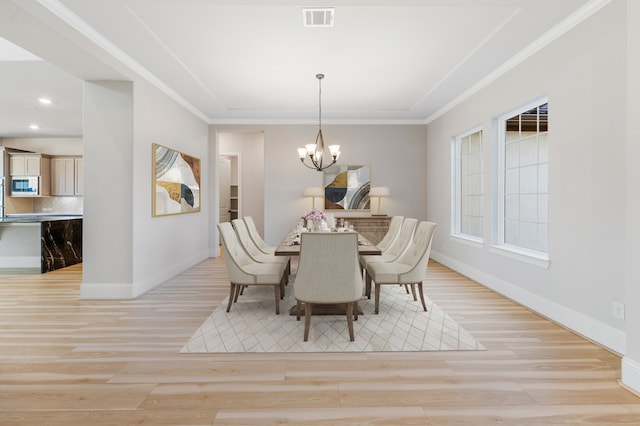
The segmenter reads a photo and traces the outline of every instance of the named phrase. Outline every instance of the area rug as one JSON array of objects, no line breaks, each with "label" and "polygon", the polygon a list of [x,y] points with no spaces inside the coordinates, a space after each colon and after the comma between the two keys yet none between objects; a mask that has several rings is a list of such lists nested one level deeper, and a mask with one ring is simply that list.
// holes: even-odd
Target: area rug
[{"label": "area rug", "polygon": [[299,321],[288,313],[296,300],[291,296],[293,284],[286,286],[285,298],[280,302],[280,315],[275,314],[272,286],[249,286],[231,308],[230,313],[226,312],[227,299],[207,318],[182,349],[180,353],[309,352],[373,352],[485,350],[481,344],[426,296],[427,312],[403,287],[389,285],[382,288],[379,315],[374,314],[374,299],[363,298],[358,304],[364,313],[354,322],[355,342],[350,342],[345,315],[312,315],[308,342],[303,342],[304,316]]}]

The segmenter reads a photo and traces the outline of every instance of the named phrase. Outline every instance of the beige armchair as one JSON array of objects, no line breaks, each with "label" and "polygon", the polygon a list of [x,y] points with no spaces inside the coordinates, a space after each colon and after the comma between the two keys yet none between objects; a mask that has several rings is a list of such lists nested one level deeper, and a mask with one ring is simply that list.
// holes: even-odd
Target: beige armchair
[{"label": "beige armchair", "polygon": [[281,263],[286,265],[287,269],[287,273],[285,279],[285,285],[288,281],[288,277],[290,270],[290,258],[287,256],[276,256],[273,254],[267,254],[261,251],[250,236],[248,228],[244,220],[242,219],[233,219],[232,224],[234,229],[242,246],[251,259],[256,262],[265,263]]},{"label": "beige armchair", "polygon": [[391,284],[410,285],[413,290],[415,283],[418,286],[421,302],[425,312],[427,309],[424,298],[423,285],[423,280],[426,273],[433,235],[436,225],[431,222],[420,222],[410,243],[402,255],[393,261],[389,262],[372,262],[367,265],[367,279],[372,280],[375,284],[375,314],[379,313],[380,293],[381,286],[385,284]]},{"label": "beige armchair", "polygon": [[418,221],[413,218],[405,218],[402,222],[400,231],[397,237],[386,250],[382,251],[382,255],[363,255],[359,256],[359,259],[361,266],[365,271],[366,295],[370,298],[371,293],[370,278],[367,276],[368,264],[373,263],[383,263],[395,261],[399,257],[402,255],[411,241]]},{"label": "beige armchair", "polygon": [[305,318],[304,341],[308,340],[310,324],[313,306],[317,304],[346,304],[346,314],[350,340],[354,341],[353,321],[354,313],[357,320],[357,303],[362,296],[363,286],[362,274],[358,264],[358,238],[356,233],[302,233],[301,240],[299,264],[294,284],[294,289],[298,312],[297,317],[299,321],[303,302],[305,307]]},{"label": "beige armchair", "polygon": [[253,241],[260,251],[266,254],[274,254],[275,248],[268,245],[266,243],[261,237],[253,220],[251,216],[246,216],[242,218],[245,223],[250,236]]},{"label": "beige armchair", "polygon": [[283,297],[284,293],[285,274],[287,269],[287,264],[281,262],[277,263],[259,263],[250,258],[241,245],[236,233],[229,222],[218,224],[220,239],[223,246],[225,263],[230,282],[230,288],[229,301],[227,307],[227,312],[229,312],[232,304],[237,301],[240,289],[252,285],[272,285],[274,288],[276,314],[279,314],[279,300]]},{"label": "beige armchair", "polygon": [[388,230],[383,238],[376,246],[383,252],[384,252],[389,248],[399,235],[404,219],[404,217],[400,216],[393,216],[390,221]]}]

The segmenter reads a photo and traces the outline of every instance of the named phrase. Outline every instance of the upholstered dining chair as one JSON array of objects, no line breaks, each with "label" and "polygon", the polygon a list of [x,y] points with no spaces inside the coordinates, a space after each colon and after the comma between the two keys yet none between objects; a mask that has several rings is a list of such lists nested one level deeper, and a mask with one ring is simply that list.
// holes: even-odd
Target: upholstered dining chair
[{"label": "upholstered dining chair", "polygon": [[375,245],[384,253],[396,239],[400,232],[404,218],[405,217],[399,216],[393,216],[390,221],[388,229],[385,235],[382,240]]},{"label": "upholstered dining chair", "polygon": [[372,262],[367,265],[367,280],[372,281],[375,285],[375,314],[379,313],[380,293],[381,286],[387,284],[392,284],[409,285],[413,288],[417,284],[422,305],[425,311],[427,310],[423,289],[423,280],[426,273],[429,256],[431,248],[431,244],[436,224],[431,222],[424,221],[419,223],[411,241],[406,250],[395,260],[388,262]]},{"label": "upholstered dining chair", "polygon": [[309,331],[313,306],[320,304],[346,304],[346,316],[350,340],[354,342],[353,317],[357,318],[358,307],[357,303],[362,296],[363,288],[362,274],[358,262],[358,237],[356,233],[302,233],[301,238],[299,263],[294,285],[294,292],[297,303],[297,319],[299,320],[303,302],[305,313],[304,342],[308,341]]},{"label": "upholstered dining chair", "polygon": [[274,254],[275,248],[268,245],[260,236],[254,221],[251,216],[244,216],[243,220],[245,223],[250,236],[253,241],[260,251],[266,254]]},{"label": "upholstered dining chair", "polygon": [[383,251],[381,255],[363,255],[359,256],[359,260],[364,273],[366,286],[365,293],[369,299],[371,296],[371,292],[370,279],[367,275],[367,265],[370,263],[384,263],[394,261],[404,252],[411,241],[418,221],[413,218],[405,218],[402,222],[400,232],[396,238],[387,249]]},{"label": "upholstered dining chair", "polygon": [[261,251],[252,238],[251,238],[248,227],[243,219],[238,218],[233,220],[231,222],[241,244],[244,249],[251,259],[252,259],[256,262],[265,263],[281,263],[286,265],[287,273],[285,279],[285,285],[288,281],[288,277],[290,270],[290,258],[287,256],[276,256],[273,254],[267,254]]},{"label": "upholstered dining chair", "polygon": [[246,286],[257,285],[270,285],[274,287],[275,303],[276,314],[279,314],[279,300],[283,297],[285,277],[287,265],[281,262],[277,263],[263,263],[257,262],[250,258],[243,248],[230,222],[217,224],[224,252],[225,263],[230,282],[230,289],[229,300],[226,311],[229,312],[232,304],[237,301],[240,290]]}]

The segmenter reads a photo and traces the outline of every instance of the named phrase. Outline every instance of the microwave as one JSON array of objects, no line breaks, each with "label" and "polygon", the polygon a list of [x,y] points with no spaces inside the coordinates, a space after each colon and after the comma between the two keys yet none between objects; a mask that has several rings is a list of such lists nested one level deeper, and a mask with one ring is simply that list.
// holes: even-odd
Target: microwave
[{"label": "microwave", "polygon": [[12,176],[11,179],[11,196],[40,196],[39,177],[29,176]]}]

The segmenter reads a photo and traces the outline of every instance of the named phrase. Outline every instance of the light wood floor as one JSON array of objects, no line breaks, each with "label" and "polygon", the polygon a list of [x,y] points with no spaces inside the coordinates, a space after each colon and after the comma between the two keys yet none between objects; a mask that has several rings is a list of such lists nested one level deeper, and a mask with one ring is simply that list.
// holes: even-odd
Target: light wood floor
[{"label": "light wood floor", "polygon": [[228,288],[223,260],[212,258],[134,301],[78,301],[81,265],[41,275],[0,275],[0,425],[104,425],[343,424],[418,425],[551,424],[640,424],[640,399],[619,386],[620,358],[438,264],[430,263],[426,284],[428,296],[469,331],[489,350],[476,352],[383,353],[184,355],[178,351],[226,295]]}]

